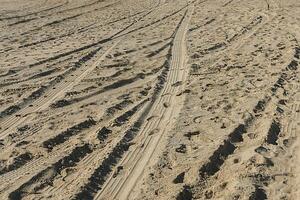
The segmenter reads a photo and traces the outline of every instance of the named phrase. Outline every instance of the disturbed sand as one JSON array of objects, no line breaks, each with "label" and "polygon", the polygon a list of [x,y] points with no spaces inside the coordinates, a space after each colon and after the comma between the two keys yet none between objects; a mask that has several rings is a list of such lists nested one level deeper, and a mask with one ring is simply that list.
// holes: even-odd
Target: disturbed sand
[{"label": "disturbed sand", "polygon": [[0,193],[0,199],[85,199],[139,199],[174,199],[178,200],[205,199],[296,200],[300,198],[300,89],[300,0],[22,0],[0,0]]}]

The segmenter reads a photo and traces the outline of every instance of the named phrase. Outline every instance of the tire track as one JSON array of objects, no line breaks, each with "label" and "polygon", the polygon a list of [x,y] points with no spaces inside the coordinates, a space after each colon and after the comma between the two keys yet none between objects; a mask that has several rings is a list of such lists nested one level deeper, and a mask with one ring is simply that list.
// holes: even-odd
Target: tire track
[{"label": "tire track", "polygon": [[[10,82],[2,83],[0,83],[0,87],[9,86],[7,85],[12,86],[13,84],[17,84],[25,82],[36,79],[42,78],[50,75],[60,70],[57,68],[53,68],[55,69],[51,69],[44,71],[40,72],[29,77],[22,80],[18,80]],[[15,74],[10,72],[12,71],[8,71],[8,73],[4,75],[6,76],[11,74]]]},{"label": "tire track", "polygon": [[42,10],[38,11],[23,15],[16,16],[6,17],[0,18],[0,21],[14,19],[22,18],[38,14],[44,12],[50,11],[64,6],[64,5],[68,4],[68,1],[64,2],[66,3],[59,4],[55,6]]},{"label": "tire track", "polygon": [[[153,25],[161,22],[173,16],[174,16],[179,13],[183,10],[187,8],[189,6],[187,5],[179,9],[155,21],[144,25],[137,28],[131,30],[125,33],[117,35],[118,34],[114,35],[113,39],[114,38],[118,38],[135,32],[140,31]],[[125,32],[123,31],[119,33]]]},{"label": "tire track", "polygon": [[[298,126],[297,122],[299,118],[299,106],[297,94],[299,90],[298,62],[293,59],[286,68],[286,74],[281,84],[282,89],[284,90],[283,94],[284,98],[292,101],[291,106],[287,108],[286,103],[288,100],[279,99],[277,103],[276,109],[273,110],[275,114],[271,124],[267,132],[267,134],[263,143],[255,149],[255,153],[262,154],[260,155],[265,156],[270,160],[272,168],[278,164],[278,163],[271,161],[275,158],[272,154],[276,148],[282,148],[289,147],[292,139],[296,137],[296,131]],[[275,179],[276,175],[280,174],[287,175],[291,172],[289,168],[284,169],[280,169],[280,171],[272,171],[268,165],[257,166],[257,172],[264,171],[264,174],[251,174],[253,185],[255,189],[251,197],[249,197],[255,200],[261,199],[258,196],[263,195],[266,199],[275,197],[274,192],[270,192],[269,186]],[[291,92],[286,92],[286,88],[292,88]],[[286,111],[290,111],[290,116],[283,113]],[[295,50],[295,59],[297,54],[297,47]],[[282,187],[286,187],[286,185],[282,185]],[[285,134],[286,139],[283,138]],[[257,195],[258,192],[261,195]],[[279,157],[283,155],[278,155]]]},{"label": "tire track", "polygon": [[[87,14],[93,13],[99,10],[100,8],[99,8],[97,8],[90,11],[82,12],[78,14],[77,14],[62,18],[63,19],[54,20],[45,24],[41,26],[27,31],[20,34],[22,36],[23,36],[34,33],[41,30],[46,27],[50,27],[58,25],[61,23],[65,22],[69,20],[78,18],[79,17],[83,16]],[[101,8],[104,9],[108,8],[120,2],[118,0],[117,2],[111,3],[102,7]],[[10,24],[9,26],[11,26]]]},{"label": "tire track", "polygon": [[65,99],[59,100],[52,104],[51,106],[55,108],[68,106],[73,104],[78,103],[91,98],[98,95],[103,94],[110,92],[115,92],[113,91],[119,90],[123,88],[127,88],[130,86],[134,85],[143,84],[145,80],[153,78],[155,74],[159,71],[160,71],[163,66],[154,69],[147,73],[139,73],[133,77],[127,79],[123,79],[113,82],[113,83],[106,86],[102,89],[86,95],[68,100]]},{"label": "tire track", "polygon": [[202,166],[199,171],[199,175],[202,181],[203,180],[207,179],[211,176],[212,176],[218,172],[226,159],[227,159],[229,155],[233,154],[237,146],[236,144],[243,142],[242,135],[246,133],[247,131],[257,119],[259,117],[258,113],[260,113],[264,111],[268,103],[272,102],[272,98],[276,93],[278,88],[281,88],[286,80],[281,77],[283,76],[280,76],[274,85],[270,90],[271,92],[271,97],[270,95],[266,95],[264,99],[260,100],[253,109],[253,113],[251,113],[250,117],[245,120],[244,124],[241,124],[237,126],[234,130],[234,131],[229,134],[228,139],[226,139],[222,145],[220,145],[218,149],[214,151],[214,152],[207,163]]},{"label": "tire track", "polygon": [[48,2],[46,1],[48,0],[44,0],[44,1],[36,5],[34,4],[33,6],[32,4],[28,5],[25,6],[20,9],[13,10],[9,10],[3,11],[4,12],[0,14],[0,16],[4,15],[4,16],[9,14],[16,13],[22,11],[24,11],[35,8],[35,7],[43,5]]},{"label": "tire track", "polygon": [[73,149],[71,153],[45,169],[34,176],[27,182],[21,185],[18,189],[14,191],[9,194],[8,198],[12,200],[19,200],[24,198],[26,194],[32,192],[36,193],[35,192],[41,189],[50,183],[51,184],[55,178],[57,176],[65,169],[70,167],[74,167],[82,158],[89,154],[93,151],[93,147],[92,146],[88,144],[84,144]]},{"label": "tire track", "polygon": [[60,149],[54,152],[47,154],[47,157],[42,156],[32,161],[27,163],[23,166],[20,168],[13,171],[11,171],[0,176],[0,190],[2,198],[5,196],[7,191],[12,189],[16,186],[11,186],[10,184],[18,180],[20,184],[21,179],[26,179],[31,178],[31,174],[37,171],[43,170],[53,163],[57,160],[63,158],[63,155],[68,155],[73,150],[69,147],[64,149]]},{"label": "tire track", "polygon": [[[159,139],[165,130],[163,129],[159,130],[159,127],[165,127],[166,121],[173,121],[169,119],[173,117],[175,105],[168,107],[169,103],[174,103],[176,97],[176,93],[179,89],[179,87],[175,87],[173,83],[184,82],[187,74],[185,67],[185,47],[183,46],[185,42],[185,35],[187,31],[187,28],[193,8],[189,8],[176,29],[176,33],[172,47],[172,58],[169,66],[162,73],[160,80],[161,83],[157,86],[157,91],[151,102],[145,109],[139,118],[130,129],[126,131],[124,136],[117,144],[109,155],[95,171],[91,176],[87,185],[82,188],[82,191],[75,195],[75,199],[80,199],[84,197],[88,199],[92,199],[96,194],[96,199],[104,194],[103,193],[107,188],[108,183],[112,183],[112,177],[108,178],[107,184],[105,181],[108,175],[112,172],[112,168],[121,160],[121,163],[126,161],[126,157],[134,158],[136,154],[132,155],[129,149],[135,137],[138,133],[141,141],[137,140],[139,144],[133,152],[137,153],[141,146],[146,148],[141,150],[144,151],[144,159],[149,160],[146,162],[138,162],[144,165],[149,161],[155,147],[157,146]],[[130,176],[130,180],[136,180],[137,176],[142,175],[138,172],[135,176]],[[101,193],[97,194],[96,191],[102,188]],[[151,143],[151,145],[146,145],[148,139]],[[117,175],[114,180],[122,178]],[[110,198],[115,198],[115,194],[110,196]],[[128,187],[134,187],[133,183]],[[150,135],[155,133],[156,137]],[[130,192],[130,190],[125,189],[125,191]],[[134,163],[129,163],[133,166],[134,166]],[[122,195],[124,198],[128,195]],[[139,168],[140,171],[143,168]]]},{"label": "tire track", "polygon": [[[3,116],[10,115],[13,113],[17,113],[16,114],[15,116],[10,116],[6,119],[4,119],[2,130],[4,130],[2,134],[0,134],[0,139],[3,138],[8,135],[11,130],[15,127],[21,123],[25,121],[25,120],[28,116],[23,117],[19,121],[17,116],[22,116],[23,113],[27,115],[28,113],[32,112],[33,109],[28,107],[22,108],[20,106],[16,105],[11,107],[10,107],[0,114]],[[33,64],[29,65],[29,67],[34,67],[48,62],[54,60],[82,51],[93,47],[97,45],[105,43],[114,40],[112,39],[114,38],[110,37],[108,39],[104,39],[94,43],[81,47],[81,48],[70,51],[38,62]],[[52,94],[56,96],[50,100],[52,101],[59,95],[55,94],[56,91],[61,88],[56,87],[53,91],[52,89],[51,95],[47,94],[47,98],[46,98],[42,100],[38,100],[37,103],[42,103],[39,101],[45,102],[45,100],[50,98]],[[40,97],[40,93],[44,93],[44,90],[48,89],[46,87],[42,87],[37,91],[31,95],[31,96],[39,98]],[[148,15],[144,15],[134,22],[131,26],[136,23],[143,19],[143,18]],[[61,77],[60,75],[57,80],[60,81]],[[17,123],[13,123],[13,121],[16,121],[17,119]],[[65,84],[61,84],[63,88]],[[95,53],[91,52],[92,56]],[[51,102],[49,101],[46,103],[48,104]],[[13,126],[9,126],[13,124],[15,125]],[[126,27],[125,29],[129,28],[130,27]],[[74,78],[71,77],[71,79],[75,79]],[[95,51],[97,52],[99,49]],[[62,94],[61,92],[58,94]],[[152,8],[155,9],[156,7]],[[151,12],[153,11],[152,9]],[[116,35],[118,34],[113,34]],[[40,106],[35,106],[38,107]],[[7,128],[10,127],[9,129]]]},{"label": "tire track", "polygon": [[105,2],[105,0],[97,0],[91,3],[80,6],[75,7],[59,11],[55,13],[49,15],[48,16],[54,15],[55,14],[55,15],[64,13],[65,12],[72,11],[85,8],[88,7],[93,6],[99,3]]},{"label": "tire track", "polygon": [[[244,122],[245,123],[240,124],[229,134],[227,139],[216,149],[208,159],[208,161],[201,166],[199,170],[199,175],[200,181],[195,188],[202,194],[207,187],[211,181],[215,181],[211,178],[215,175],[221,172],[225,166],[224,164],[228,158],[238,153],[238,149],[242,146],[247,146],[242,142],[244,141],[243,137],[249,130],[249,129],[253,128],[255,123],[257,123],[262,116],[262,114],[266,113],[266,107],[271,103],[271,107],[267,110],[271,110],[275,113],[277,107],[277,112],[281,112],[277,105],[279,104],[273,102],[275,97],[277,100],[277,93],[279,88],[282,88],[284,90],[285,85],[290,82],[290,78],[294,76],[296,68],[290,66],[292,62],[294,64],[293,59],[289,65],[285,68],[282,71],[276,82],[274,84],[269,90],[270,94],[266,94],[264,98],[257,102],[257,103],[250,115]],[[271,120],[270,126],[268,131],[266,134],[265,142],[268,144],[276,145],[278,137],[281,131],[281,126],[278,120]],[[257,180],[253,187],[255,190],[250,198],[254,199],[258,196],[262,195],[267,196],[264,189],[262,185],[268,183],[261,183]],[[257,175],[257,177],[259,180],[260,175]],[[191,196],[193,191],[190,191]],[[255,173],[253,177],[255,180]]]},{"label": "tire track", "polygon": [[94,23],[91,24],[84,27],[82,27],[74,31],[72,31],[68,33],[57,36],[50,37],[45,39],[29,43],[25,44],[22,45],[17,48],[24,48],[41,44],[51,41],[53,41],[58,39],[62,39],[62,38],[71,36],[77,33],[81,33],[93,30],[94,29],[102,27],[113,24],[117,22],[119,22],[128,19],[132,17],[134,17],[140,14],[144,13],[144,11],[140,12],[138,12],[129,16],[124,17],[111,21],[107,23],[94,26],[93,27]]},{"label": "tire track", "polygon": [[232,3],[234,0],[229,0],[229,1],[222,5],[222,7],[225,7]]},{"label": "tire track", "polygon": [[103,188],[95,198],[98,199],[105,197],[110,196],[116,199],[128,199],[132,190],[137,187],[137,182],[140,181],[144,170],[148,164],[165,132],[170,130],[178,115],[181,109],[179,105],[183,100],[183,96],[179,97],[175,95],[185,87],[183,83],[182,87],[174,86],[179,82],[184,83],[185,81],[188,74],[188,70],[186,64],[186,54],[185,39],[188,29],[189,22],[193,13],[194,9],[193,5],[188,7],[184,17],[178,29],[173,42],[170,67],[170,71],[166,79],[166,83],[161,95],[154,104],[153,109],[150,111],[148,116],[156,116],[147,122],[145,124],[139,134],[142,137],[137,140],[142,145],[130,150],[124,157],[118,165],[122,167],[127,173],[118,175],[111,180],[111,176]]},{"label": "tire track", "polygon": [[[223,58],[222,55],[235,49],[238,49],[247,42],[250,37],[251,37],[260,29],[267,23],[272,21],[275,16],[270,16],[263,13],[259,13],[261,14],[255,18],[240,31],[242,32],[237,33],[230,38],[229,38],[225,41],[221,43],[219,43],[207,49],[202,52],[203,55],[207,54],[218,49],[224,48],[223,51],[216,52],[213,56],[221,56],[216,62],[212,64],[209,68],[210,69],[217,66]],[[199,75],[197,74],[192,74],[195,75]]]},{"label": "tire track", "polygon": [[78,48],[73,50],[62,53],[59,54],[46,59],[44,59],[35,63],[29,64],[29,65],[24,67],[23,69],[28,67],[30,68],[42,65],[43,64],[68,56],[69,56],[75,53],[81,52],[81,51],[90,49],[94,47],[96,47],[101,44],[105,44],[106,43],[114,40],[118,38],[120,39],[128,34],[126,33],[121,36],[119,34],[128,29],[132,26],[140,21],[152,12],[158,7],[158,4],[157,4],[148,12],[144,15],[135,20],[134,21],[134,22],[124,28],[122,28],[118,31],[110,36],[92,43]]},{"label": "tire track", "polygon": [[[100,143],[95,151],[80,162],[79,166],[77,166],[78,170],[76,174],[73,175],[74,179],[72,179],[68,182],[64,182],[54,187],[48,187],[44,192],[50,195],[65,191],[65,190],[72,191],[76,189],[82,184],[82,180],[84,180],[89,173],[89,168],[94,166],[100,161],[99,156],[101,158],[105,156],[105,152],[104,150],[111,141],[115,139],[114,137],[119,137],[117,134],[121,132],[117,130],[131,123],[134,119],[134,115],[137,115],[148,102],[150,98],[146,98],[136,104],[130,109],[113,119],[100,129],[97,132],[97,138]],[[85,170],[81,170],[84,165]]]},{"label": "tire track", "polygon": [[[82,33],[93,30],[97,28],[101,27],[127,19],[136,16],[153,9],[154,8],[149,8],[151,9],[146,9],[141,12],[134,13],[134,14],[117,19],[110,22],[98,25],[97,26],[96,22],[92,23],[91,24],[84,27],[82,27],[76,30],[72,30],[67,33],[63,34],[59,36],[55,35],[56,36],[51,36],[41,40],[28,43],[27,40],[24,39],[22,42],[26,44],[19,45],[14,48],[11,48],[3,49],[3,53],[12,50],[16,50],[19,48],[23,48],[33,46],[44,43],[57,40],[58,39],[62,39],[62,38],[71,36],[77,33]],[[23,35],[29,33],[31,33],[31,31],[39,30],[43,27],[54,25],[61,21],[66,21],[63,19],[59,20],[56,20],[45,25],[41,27],[35,28],[26,32],[22,33]],[[82,14],[81,12],[80,14],[71,16],[64,19],[66,19],[66,20],[81,16]],[[109,4],[103,7],[103,8],[110,7],[118,3],[120,1]],[[92,12],[90,11],[84,13],[83,14],[88,14]],[[97,9],[99,8],[93,10],[93,12],[95,12],[100,9]],[[9,37],[5,38],[8,39],[8,38]]]},{"label": "tire track", "polygon": [[[62,171],[72,167],[73,169],[77,167],[77,163],[81,166],[90,166],[86,164],[93,160],[101,154],[101,148],[105,147],[108,140],[114,127],[121,127],[127,123],[129,123],[130,118],[134,116],[145,104],[149,99],[144,99],[136,104],[132,107],[126,110],[118,116],[106,122],[107,126],[102,126],[101,123],[88,132],[97,133],[97,137],[101,145],[97,145],[90,143],[85,143],[76,147],[67,155],[57,161],[46,168],[41,170],[35,175],[28,180],[23,183],[19,187],[9,194],[9,198],[14,200],[21,199],[30,193],[36,193],[41,190],[48,186],[52,185]],[[58,186],[56,191],[60,189],[69,185],[69,184]],[[69,146],[68,144],[64,144],[60,146]],[[51,191],[48,191],[47,194],[51,193]],[[99,122],[103,121],[100,118]],[[102,129],[98,127],[104,127]],[[38,163],[34,164],[38,166]]]},{"label": "tire track", "polygon": [[[76,33],[80,33],[92,30],[93,29],[107,25],[111,24],[110,23],[109,21],[109,23],[95,26],[88,28],[90,26],[94,24],[94,23],[85,27],[78,29],[78,31],[73,31],[69,32],[58,37],[57,36],[53,36],[43,40],[34,42],[32,43],[22,45],[16,48],[22,48],[42,43],[69,36],[73,35]],[[77,18],[78,17],[98,11],[101,8],[97,8],[90,11],[88,11],[77,14],[67,17],[63,18],[59,20],[55,20],[51,22],[45,24],[41,26],[27,31],[20,34],[22,36],[30,34],[40,30],[45,27],[47,27],[59,24],[59,23],[64,22],[68,20]],[[121,2],[119,1],[115,1],[117,2],[110,3],[101,7],[102,10],[108,8],[112,7],[112,6],[117,4]],[[128,18],[130,17],[124,17],[120,20],[116,20],[111,23],[114,23]],[[142,13],[148,11],[146,10],[142,11],[144,12],[138,12],[138,14],[133,14],[131,17]],[[13,48],[11,48],[7,50],[3,50],[6,52],[15,49]],[[147,10],[153,10],[153,8],[149,9]],[[159,5],[157,5],[153,7],[157,7]],[[121,30],[119,31],[123,31],[125,30]],[[27,22],[27,20],[24,21]],[[31,21],[34,19],[30,20]],[[133,24],[135,23],[134,21]]]},{"label": "tire track", "polygon": [[[0,182],[1,184],[0,191],[8,190],[8,188],[13,189],[9,186],[13,181],[18,180],[20,184],[24,186],[24,188],[22,187],[15,188],[16,192],[12,194],[21,194],[22,188],[24,189],[31,184],[30,180],[34,180],[34,185],[39,184],[36,180],[47,175],[43,172],[51,166],[56,165],[52,163],[61,162],[57,160],[64,159],[64,154],[66,158],[77,149],[74,149],[69,141],[65,141],[58,146],[54,151],[50,150],[46,156],[39,157],[35,159],[33,158],[28,162],[20,164],[24,164],[13,170],[11,170],[0,176]],[[99,147],[106,147],[104,145],[109,137],[104,135],[102,131],[106,129],[106,127],[111,128],[116,127],[120,127],[125,124],[129,122],[129,118],[136,114],[149,99],[145,98],[126,109],[128,102],[121,103],[114,106],[108,109],[106,116],[102,117],[100,116],[96,118],[92,121],[88,119],[92,126],[83,128],[85,129],[87,128],[86,132],[95,133],[95,134],[102,145],[94,146],[94,147],[91,153],[97,150],[98,153],[92,155],[99,156]],[[107,126],[103,126],[104,123]],[[56,147],[59,144],[55,144]],[[118,115],[115,117],[116,113]],[[118,124],[121,122],[123,124]],[[39,173],[35,175],[35,173]]]},{"label": "tire track", "polygon": [[[231,38],[231,42],[227,41],[226,42],[227,46],[228,46],[224,51],[216,52],[217,53],[213,55],[216,56],[220,56],[216,61],[207,68],[207,70],[200,74],[199,74],[194,73],[190,75],[201,76],[212,73],[211,69],[215,68],[216,69],[215,73],[219,70],[215,67],[224,59],[224,55],[227,53],[231,54],[229,52],[240,48],[259,30],[263,28],[262,27],[273,20],[277,15],[276,13],[273,15],[268,15],[264,13],[260,13],[260,15],[249,24],[247,24],[254,27],[250,33],[247,29],[243,29],[243,34],[237,34],[233,37]],[[192,79],[191,84],[193,84],[196,80],[195,78],[194,82]],[[238,39],[237,37],[239,35]]]},{"label": "tire track", "polygon": [[[79,70],[77,70],[73,73],[71,73],[75,76],[71,76],[63,82],[58,83],[54,89],[44,94],[48,97],[41,99],[39,99],[35,101],[33,106],[28,106],[24,108],[18,112],[14,116],[10,116],[7,118],[3,120],[1,120],[2,127],[2,131],[0,134],[0,139],[2,139],[8,135],[14,128],[27,120],[32,119],[33,116],[27,114],[32,113],[41,110],[49,106],[53,101],[61,96],[62,96],[68,91],[75,85],[79,83],[82,79],[96,67],[100,64],[100,63],[105,57],[119,42],[117,42],[105,52],[92,66],[87,66],[83,69]],[[22,118],[19,118],[15,116],[18,115],[22,116]]]}]

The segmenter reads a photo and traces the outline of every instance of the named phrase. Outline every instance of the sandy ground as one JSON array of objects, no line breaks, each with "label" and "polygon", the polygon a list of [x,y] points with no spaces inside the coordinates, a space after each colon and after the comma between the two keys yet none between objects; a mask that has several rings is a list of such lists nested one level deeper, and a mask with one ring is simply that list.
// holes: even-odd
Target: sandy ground
[{"label": "sandy ground", "polygon": [[298,136],[300,124],[300,1],[295,0],[46,0],[0,0],[0,193],[0,199],[74,199],[78,200],[169,199],[183,200],[198,199],[222,199],[226,200],[245,199],[255,200],[268,199],[293,200],[300,199],[300,140]]}]

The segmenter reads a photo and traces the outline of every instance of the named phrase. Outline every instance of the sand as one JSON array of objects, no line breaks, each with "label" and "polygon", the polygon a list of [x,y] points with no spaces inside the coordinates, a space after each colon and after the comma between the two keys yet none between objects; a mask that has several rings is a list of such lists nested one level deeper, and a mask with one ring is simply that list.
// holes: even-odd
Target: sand
[{"label": "sand", "polygon": [[201,199],[248,199],[252,200],[271,199],[300,199],[300,140],[298,136],[300,124],[300,3],[296,0],[115,0],[12,0],[0,0],[0,193],[0,199],[97,199],[101,200],[146,199],[180,200]]}]

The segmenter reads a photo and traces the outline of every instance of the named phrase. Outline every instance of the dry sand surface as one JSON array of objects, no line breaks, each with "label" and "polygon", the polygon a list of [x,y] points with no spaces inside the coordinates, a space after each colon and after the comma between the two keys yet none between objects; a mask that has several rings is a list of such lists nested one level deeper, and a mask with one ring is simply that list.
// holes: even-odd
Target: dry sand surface
[{"label": "dry sand surface", "polygon": [[0,199],[18,200],[23,199],[87,200],[91,199],[112,200],[134,199],[141,200],[160,199],[164,200],[217,199],[233,200],[242,199],[300,200],[300,78],[300,0],[0,0]]}]

